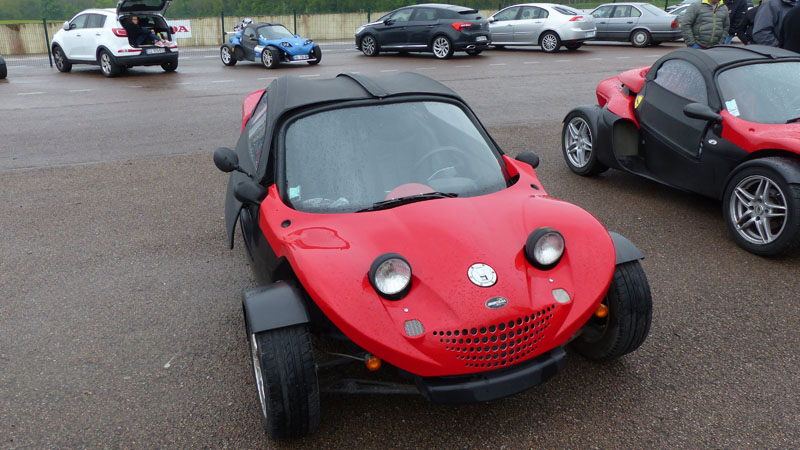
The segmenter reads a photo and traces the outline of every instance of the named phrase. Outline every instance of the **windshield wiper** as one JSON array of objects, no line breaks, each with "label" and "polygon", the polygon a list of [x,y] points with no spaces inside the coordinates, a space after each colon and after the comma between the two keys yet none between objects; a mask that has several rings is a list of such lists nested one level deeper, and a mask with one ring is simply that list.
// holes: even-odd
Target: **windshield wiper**
[{"label": "windshield wiper", "polygon": [[800,121],[800,117],[796,117],[791,119],[790,119],[785,122],[787,124],[796,122]]},{"label": "windshield wiper", "polygon": [[377,211],[378,210],[389,209],[398,206],[432,199],[445,198],[453,198],[459,195],[456,193],[429,192],[408,196],[402,197],[376,202],[372,206],[356,211],[357,212]]}]

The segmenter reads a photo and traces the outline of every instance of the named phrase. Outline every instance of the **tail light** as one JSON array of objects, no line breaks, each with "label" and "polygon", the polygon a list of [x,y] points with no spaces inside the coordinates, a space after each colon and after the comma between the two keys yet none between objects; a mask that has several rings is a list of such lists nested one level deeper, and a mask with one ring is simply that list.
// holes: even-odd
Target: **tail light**
[{"label": "tail light", "polygon": [[574,16],[568,21],[573,22],[584,19],[583,18],[583,16]]},{"label": "tail light", "polygon": [[120,37],[127,37],[127,34],[124,28],[112,28],[112,32],[113,32],[115,36]]},{"label": "tail light", "polygon": [[472,23],[468,22],[455,22],[451,24],[456,30],[460,32],[464,28],[468,28],[472,27]]},{"label": "tail light", "polygon": [[676,20],[675,18],[671,24],[671,28],[677,28],[679,25],[677,17]]}]

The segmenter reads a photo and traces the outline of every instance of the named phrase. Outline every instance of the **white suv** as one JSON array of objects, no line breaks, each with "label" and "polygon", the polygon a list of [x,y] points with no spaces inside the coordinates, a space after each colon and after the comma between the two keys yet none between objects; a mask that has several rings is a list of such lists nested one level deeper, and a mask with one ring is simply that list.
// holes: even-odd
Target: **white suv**
[{"label": "white suv", "polygon": [[169,0],[119,0],[116,9],[90,9],[80,12],[69,21],[54,35],[51,46],[56,67],[60,72],[69,72],[74,64],[86,64],[99,65],[105,76],[112,77],[132,66],[143,66],[160,65],[167,72],[175,71],[178,66],[178,44],[172,43],[166,46],[146,45],[137,45],[131,40],[121,23],[126,23],[132,14],[139,17],[139,25],[158,33],[168,41],[172,41],[172,30],[162,15],[169,5]]}]

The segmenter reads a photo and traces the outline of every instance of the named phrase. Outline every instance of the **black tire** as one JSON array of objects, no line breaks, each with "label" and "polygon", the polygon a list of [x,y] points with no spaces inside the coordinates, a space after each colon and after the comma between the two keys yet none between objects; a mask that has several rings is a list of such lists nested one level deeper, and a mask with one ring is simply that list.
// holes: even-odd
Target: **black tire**
[{"label": "black tire", "polygon": [[100,65],[102,73],[107,77],[113,77],[117,76],[120,72],[120,68],[116,63],[112,55],[106,49],[101,50],[98,56],[98,64]]},{"label": "black tire", "polygon": [[800,184],[789,184],[782,175],[765,165],[754,165],[741,170],[734,174],[725,190],[723,198],[723,211],[726,223],[736,243],[747,251],[762,256],[775,256],[792,251],[800,247]]},{"label": "black tire", "polygon": [[571,343],[571,347],[578,353],[589,359],[600,361],[616,358],[636,350],[647,338],[652,320],[652,298],[647,278],[638,261],[633,261],[618,265],[615,269],[611,284],[603,302],[609,309],[608,315],[601,319],[593,316],[582,329],[581,334]]},{"label": "black tire", "polygon": [[262,50],[261,59],[263,66],[268,69],[272,69],[276,68],[279,64],[280,60],[280,51],[272,47],[268,47]]},{"label": "black tire", "polygon": [[447,59],[453,56],[454,50],[452,42],[447,36],[443,35],[436,35],[431,44],[431,50],[437,59]]},{"label": "black tire", "polygon": [[649,44],[654,47],[661,45],[663,41],[653,41]]},{"label": "black tire", "polygon": [[566,117],[562,130],[562,137],[561,141],[562,151],[565,161],[572,172],[582,176],[592,176],[607,171],[608,167],[599,161],[594,144],[595,138],[597,134],[594,121],[583,112],[577,110],[572,112]]},{"label": "black tire", "polygon": [[642,48],[650,46],[651,42],[651,35],[647,30],[639,29],[633,31],[630,37],[630,40],[633,46],[638,48]]},{"label": "black tire", "polygon": [[70,72],[72,68],[72,64],[68,60],[65,54],[62,49],[58,46],[53,46],[53,54],[54,62],[56,67],[59,72]]},{"label": "black tire", "polygon": [[311,57],[315,58],[315,61],[308,61],[309,66],[310,65],[315,65],[321,62],[322,57],[322,53],[321,49],[318,45],[314,45],[313,49],[312,47]]},{"label": "black tire", "polygon": [[547,31],[541,35],[540,40],[540,45],[543,51],[547,53],[553,53],[558,52],[561,46],[561,41],[560,36],[556,33],[552,31]]},{"label": "black tire", "polygon": [[7,67],[5,62],[0,56],[0,79],[5,79],[7,76]]},{"label": "black tire", "polygon": [[296,325],[253,334],[247,329],[253,372],[256,385],[257,397],[262,424],[270,438],[278,440],[301,437],[313,433],[318,426],[320,419],[320,402],[319,389],[309,333],[307,325]]},{"label": "black tire", "polygon": [[368,34],[361,38],[361,43],[360,47],[364,55],[371,57],[378,55],[380,51],[380,47],[375,37],[369,34]]},{"label": "black tire", "polygon": [[480,54],[481,54],[482,50],[474,49],[470,50],[466,50],[466,53],[471,56],[476,56]]},{"label": "black tire", "polygon": [[220,49],[220,57],[223,64],[227,66],[233,66],[237,63],[238,59],[237,58],[234,50],[227,46],[222,46]]},{"label": "black tire", "polygon": [[567,43],[563,45],[569,50],[572,51],[579,49],[582,45],[582,43]]},{"label": "black tire", "polygon": [[174,61],[161,64],[162,69],[166,72],[173,72],[177,69],[178,65],[178,61],[177,59]]}]

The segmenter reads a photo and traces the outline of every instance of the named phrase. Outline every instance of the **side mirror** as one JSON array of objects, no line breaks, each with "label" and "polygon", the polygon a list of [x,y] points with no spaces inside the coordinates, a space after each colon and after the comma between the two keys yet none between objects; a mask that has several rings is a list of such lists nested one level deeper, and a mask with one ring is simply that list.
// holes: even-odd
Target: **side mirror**
[{"label": "side mirror", "polygon": [[260,204],[267,195],[266,189],[261,185],[250,179],[246,179],[241,181],[234,186],[234,197],[244,204],[252,204],[256,205]]},{"label": "side mirror", "polygon": [[67,30],[67,31],[71,29],[70,23],[68,22],[64,22],[62,29]]},{"label": "side mirror", "polygon": [[395,20],[393,19],[387,19],[383,21],[384,25],[388,25],[387,26],[391,25],[395,23]]},{"label": "side mirror", "polygon": [[722,122],[722,116],[713,110],[707,105],[699,103],[689,103],[684,107],[683,111],[686,116],[692,118],[709,121],[716,123]]},{"label": "side mirror", "polygon": [[227,173],[235,171],[242,171],[240,167],[237,154],[231,149],[227,147],[221,147],[214,152],[213,157],[214,162],[217,168],[222,171]]},{"label": "side mirror", "polygon": [[540,159],[536,153],[530,150],[527,150],[517,155],[516,160],[523,162],[528,164],[535,169],[539,166]]},{"label": "side mirror", "polygon": [[488,23],[493,23],[497,21],[498,20],[493,17],[491,17],[488,19]]}]

